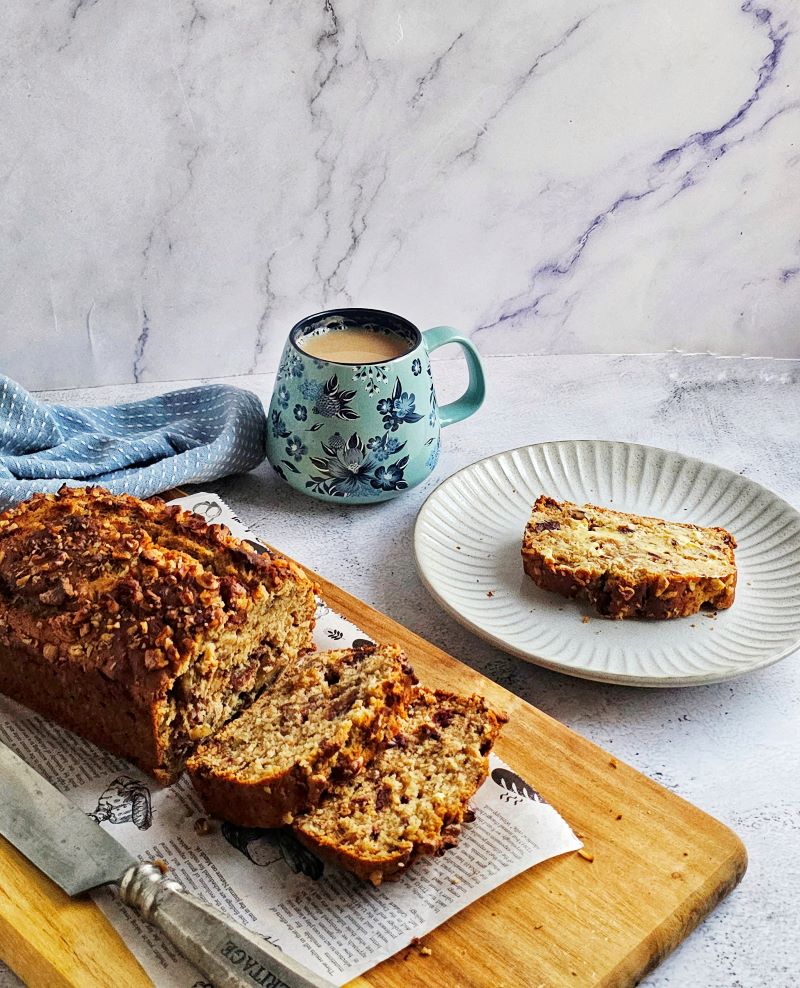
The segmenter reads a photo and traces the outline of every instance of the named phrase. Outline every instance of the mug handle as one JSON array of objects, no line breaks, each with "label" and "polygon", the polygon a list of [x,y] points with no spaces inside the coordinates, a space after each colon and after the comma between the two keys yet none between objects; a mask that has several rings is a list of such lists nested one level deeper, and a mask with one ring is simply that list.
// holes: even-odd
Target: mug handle
[{"label": "mug handle", "polygon": [[422,334],[428,354],[449,343],[457,343],[463,348],[469,371],[469,381],[467,389],[461,397],[439,408],[440,423],[442,427],[461,421],[478,411],[485,398],[486,391],[484,373],[478,352],[472,342],[450,326],[439,326],[426,330]]}]

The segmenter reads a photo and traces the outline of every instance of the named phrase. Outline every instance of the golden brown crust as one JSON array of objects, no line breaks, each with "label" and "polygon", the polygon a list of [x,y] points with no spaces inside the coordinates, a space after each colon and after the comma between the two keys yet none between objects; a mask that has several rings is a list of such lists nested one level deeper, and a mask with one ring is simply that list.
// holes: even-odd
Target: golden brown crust
[{"label": "golden brown crust", "polygon": [[488,775],[488,755],[507,717],[490,709],[481,695],[465,697],[440,690],[433,691],[420,687],[412,700],[406,722],[361,776],[332,788],[316,809],[298,819],[293,826],[298,839],[320,856],[377,885],[384,880],[398,877],[420,856],[442,853],[458,843],[462,823],[470,819],[469,801]]},{"label": "golden brown crust", "polygon": [[[543,495],[537,499],[525,532],[522,550],[524,570],[540,588],[569,597],[584,596],[601,615],[617,619],[633,617],[664,619],[692,615],[702,608],[723,609],[733,605],[736,585],[735,540],[725,529],[704,527],[615,511],[589,504],[580,507],[570,502],[559,502]],[[646,538],[649,552],[636,543]],[[683,537],[691,550],[684,549]]]},{"label": "golden brown crust", "polygon": [[[208,525],[203,518],[157,499],[146,502],[127,495],[113,495],[102,488],[63,488],[56,494],[39,494],[0,515],[0,689],[18,699],[125,755],[161,778],[176,774],[164,727],[169,715],[170,692],[178,677],[192,664],[210,637],[240,628],[254,605],[260,606],[288,582],[299,587],[296,624],[313,621],[307,612],[313,607],[312,585],[297,566],[279,557],[258,554],[219,525]],[[131,728],[132,750],[121,750],[122,733],[98,726],[105,716],[124,721],[135,714],[136,729]],[[74,688],[87,699],[95,695],[94,707],[71,712],[54,694]],[[133,741],[144,718],[155,738],[151,745]],[[24,679],[26,666],[37,667],[36,690]],[[45,689],[47,667],[51,668],[50,689]]]},{"label": "golden brown crust", "polygon": [[399,720],[403,717],[416,679],[399,645],[371,646],[305,655],[287,668],[274,688],[263,695],[244,714],[199,748],[187,763],[187,770],[207,812],[237,825],[268,828],[290,823],[295,815],[316,805],[334,777],[346,779],[360,771],[373,757],[379,746],[396,733]]},{"label": "golden brown crust", "polygon": [[181,669],[207,630],[241,623],[252,598],[299,574],[298,568],[283,558],[257,554],[221,525],[208,525],[202,517],[156,499],[146,502],[128,495],[113,495],[100,488],[62,488],[58,494],[37,494],[24,503],[0,514],[0,586],[4,623],[12,635],[37,641],[46,659],[100,670],[111,679],[125,681],[148,691]]},{"label": "golden brown crust", "polygon": [[190,772],[193,785],[207,814],[240,826],[264,828],[276,828],[292,822],[295,815],[303,809],[316,804],[327,786],[327,778],[318,773],[308,773],[299,766],[295,766],[267,787],[264,782],[255,780],[243,781],[234,774],[217,773],[212,775],[206,772],[197,764],[192,769],[190,760]]}]

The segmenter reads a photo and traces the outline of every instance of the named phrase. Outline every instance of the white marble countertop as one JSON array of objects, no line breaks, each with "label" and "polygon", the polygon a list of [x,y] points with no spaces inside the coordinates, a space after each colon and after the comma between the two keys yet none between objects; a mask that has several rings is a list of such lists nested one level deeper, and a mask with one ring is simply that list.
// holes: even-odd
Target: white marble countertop
[{"label": "white marble countertop", "polygon": [[[448,617],[426,593],[416,574],[411,547],[413,522],[419,506],[434,485],[467,463],[505,448],[556,438],[603,438],[635,441],[677,449],[722,464],[770,487],[791,502],[800,505],[800,361],[668,354],[652,356],[496,356],[485,360],[490,388],[486,406],[472,419],[445,430],[441,459],[433,479],[383,506],[349,507],[319,503],[289,490],[265,464],[251,474],[212,484],[249,525],[292,555],[526,699],[731,826],[746,843],[751,863],[742,884],[687,941],[642,983],[650,988],[747,988],[764,985],[791,988],[797,984],[800,932],[797,921],[800,862],[796,847],[800,831],[800,667],[797,654],[762,671],[725,684],[678,690],[648,690],[601,685],[566,677],[523,663],[478,639]],[[53,400],[96,404],[168,390],[168,385],[141,385],[52,393]],[[466,375],[460,360],[438,359],[433,373],[445,400],[459,390]],[[273,375],[236,379],[268,400]],[[0,972],[1,988],[17,982]]]},{"label": "white marble countertop", "polygon": [[[293,322],[310,312],[347,303],[397,310],[423,328],[447,322],[472,335],[483,353],[692,350],[800,357],[796,320],[800,297],[800,174],[797,139],[800,122],[800,8],[795,0],[651,0],[487,3],[483,0],[340,0],[207,3],[202,0],[34,3],[8,0],[0,44],[0,223],[4,253],[0,276],[0,323],[4,371],[31,389],[269,371]],[[176,345],[185,351],[179,371],[173,361]]]}]

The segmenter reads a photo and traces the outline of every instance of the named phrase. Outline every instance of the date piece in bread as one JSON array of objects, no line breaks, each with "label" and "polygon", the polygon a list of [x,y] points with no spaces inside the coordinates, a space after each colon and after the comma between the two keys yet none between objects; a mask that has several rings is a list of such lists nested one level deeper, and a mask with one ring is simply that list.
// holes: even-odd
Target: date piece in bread
[{"label": "date piece in bread", "polygon": [[582,506],[541,495],[537,500],[525,531],[522,549],[524,570],[540,588],[569,597],[584,596],[601,615],[616,619],[634,617],[663,619],[691,615],[702,609],[724,609],[733,605],[737,576],[734,554],[735,540],[727,530],[630,514],[588,504]]},{"label": "date piece in bread", "polygon": [[314,806],[333,779],[351,778],[369,762],[381,744],[393,736],[406,709],[415,680],[402,650],[394,644],[305,654],[287,667],[277,682],[248,709],[209,740],[200,745],[186,766],[206,810],[213,815],[242,826],[270,828],[290,823],[295,815]]},{"label": "date piece in bread", "polygon": [[202,517],[156,500],[149,502],[95,488],[63,489],[57,494],[39,494],[0,515],[0,690],[116,754],[126,757],[165,783],[177,777],[190,750],[239,711],[299,653],[311,648],[315,608],[313,584],[296,565],[275,555],[260,555],[219,525],[208,525]]},{"label": "date piece in bread", "polygon": [[419,687],[399,732],[360,775],[329,790],[315,809],[297,819],[293,827],[300,841],[317,854],[378,885],[385,878],[399,875],[420,855],[441,853],[458,842],[461,824],[469,817],[468,803],[488,774],[488,754],[506,718],[489,710],[482,696],[460,696],[442,691],[432,691]]}]

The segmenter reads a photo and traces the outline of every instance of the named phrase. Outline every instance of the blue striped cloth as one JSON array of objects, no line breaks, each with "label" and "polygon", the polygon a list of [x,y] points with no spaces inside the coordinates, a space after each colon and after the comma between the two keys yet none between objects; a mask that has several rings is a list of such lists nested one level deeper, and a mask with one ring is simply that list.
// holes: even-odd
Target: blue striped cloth
[{"label": "blue striped cloth", "polygon": [[7,507],[39,491],[55,492],[65,483],[70,486],[100,485],[115,493],[127,492],[144,498],[184,483],[202,482],[254,468],[265,458],[266,419],[260,400],[250,392],[227,385],[203,385],[135,402],[105,407],[73,407],[44,403],[8,378],[0,374],[0,507]]}]

